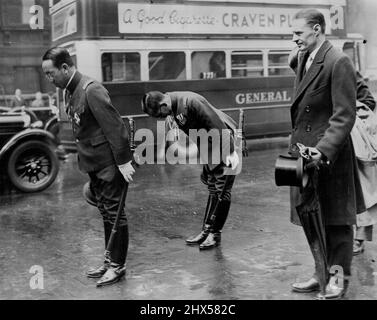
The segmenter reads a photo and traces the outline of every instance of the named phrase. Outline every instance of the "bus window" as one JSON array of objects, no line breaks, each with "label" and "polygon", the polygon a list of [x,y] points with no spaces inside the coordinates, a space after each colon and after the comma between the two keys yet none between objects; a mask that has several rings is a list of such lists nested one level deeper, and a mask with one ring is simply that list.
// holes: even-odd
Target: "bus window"
[{"label": "bus window", "polygon": [[148,57],[149,63],[149,80],[186,80],[185,52],[151,52]]},{"label": "bus window", "polygon": [[104,82],[129,81],[140,81],[140,53],[102,53],[102,73]]},{"label": "bus window", "polygon": [[290,75],[294,75],[294,74],[293,70],[289,67],[288,62],[289,51],[270,51],[268,55],[268,74],[269,76]]},{"label": "bus window", "polygon": [[240,51],[233,51],[231,58],[232,63],[231,65],[232,77],[258,77],[263,76],[263,56],[262,52],[256,51],[252,52],[250,51],[246,52]]},{"label": "bus window", "polygon": [[192,79],[201,79],[222,78],[226,76],[225,71],[225,52],[221,51],[201,51],[199,52],[193,52],[191,56],[192,74]]}]

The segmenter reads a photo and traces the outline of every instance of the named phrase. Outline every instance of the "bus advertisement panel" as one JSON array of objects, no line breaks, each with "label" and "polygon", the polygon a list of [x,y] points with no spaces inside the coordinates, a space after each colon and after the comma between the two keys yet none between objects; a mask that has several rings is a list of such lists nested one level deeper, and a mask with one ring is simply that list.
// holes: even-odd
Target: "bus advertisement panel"
[{"label": "bus advertisement panel", "polygon": [[[300,8],[294,7],[238,6],[182,5],[156,4],[152,5],[143,3],[139,4],[131,3],[118,3],[118,18],[119,32],[129,34],[219,34],[223,35],[230,34],[291,34],[291,21],[293,16]],[[331,13],[329,8],[324,8],[320,9],[324,16],[328,27],[326,33],[331,34],[333,30],[339,29],[339,25],[344,19],[344,14],[341,7],[331,7]],[[341,31],[345,32],[344,27]]]}]

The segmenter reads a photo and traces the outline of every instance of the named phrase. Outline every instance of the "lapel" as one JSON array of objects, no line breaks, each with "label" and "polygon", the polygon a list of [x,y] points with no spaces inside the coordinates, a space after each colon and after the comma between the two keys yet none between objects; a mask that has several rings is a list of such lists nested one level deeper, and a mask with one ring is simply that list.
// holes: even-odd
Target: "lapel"
[{"label": "lapel", "polygon": [[309,52],[306,51],[306,52],[298,54],[298,64],[296,76],[295,83],[295,87],[297,88],[303,77],[303,71],[305,67],[306,62],[309,55]]},{"label": "lapel", "polygon": [[[332,48],[332,45],[326,39],[317,53],[310,67],[301,80],[297,79],[301,74],[300,72],[296,78],[296,93],[293,102],[292,107],[296,103],[299,98],[314,79],[316,78],[323,67],[323,63],[327,52]],[[302,62],[298,71],[301,72],[303,71],[305,61]]]}]

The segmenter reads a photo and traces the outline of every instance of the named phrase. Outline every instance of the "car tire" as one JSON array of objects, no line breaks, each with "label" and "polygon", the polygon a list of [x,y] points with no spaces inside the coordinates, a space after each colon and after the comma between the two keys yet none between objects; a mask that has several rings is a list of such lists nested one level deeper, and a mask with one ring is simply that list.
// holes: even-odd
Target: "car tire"
[{"label": "car tire", "polygon": [[8,159],[7,170],[9,178],[13,185],[18,189],[24,192],[36,192],[44,190],[54,182],[59,170],[59,161],[52,147],[45,142],[36,140],[29,140],[22,143],[13,149]]}]

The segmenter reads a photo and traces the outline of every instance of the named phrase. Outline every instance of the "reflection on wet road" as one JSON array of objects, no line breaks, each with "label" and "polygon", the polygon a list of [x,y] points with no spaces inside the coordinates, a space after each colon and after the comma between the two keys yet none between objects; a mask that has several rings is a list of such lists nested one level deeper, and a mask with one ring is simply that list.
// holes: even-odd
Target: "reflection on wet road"
[{"label": "reflection on wet road", "polygon": [[[84,202],[81,192],[83,184],[87,181],[86,175],[79,173],[74,155],[70,155],[67,162],[62,164],[57,181],[45,191],[35,194],[24,194],[13,192],[0,196],[0,299],[312,299],[315,294],[298,294],[290,292],[290,284],[311,275],[313,271],[313,263],[302,229],[289,223],[289,206],[288,187],[275,187],[273,167],[276,157],[282,150],[253,151],[244,161],[243,171],[237,179],[233,190],[231,211],[223,231],[222,246],[210,251],[200,252],[197,247],[187,247],[184,242],[185,238],[198,232],[201,225],[207,194],[199,178],[201,166],[147,165],[139,168],[129,189],[127,208],[130,230],[130,242],[126,279],[112,286],[96,289],[94,280],[85,278],[85,271],[91,266],[101,263],[104,249],[101,218],[97,210]],[[365,253],[353,259],[353,274],[347,299],[377,299],[377,289],[375,285],[377,244],[368,242]],[[30,289],[30,281],[33,275],[28,271],[35,264],[43,267],[44,289]]]}]

